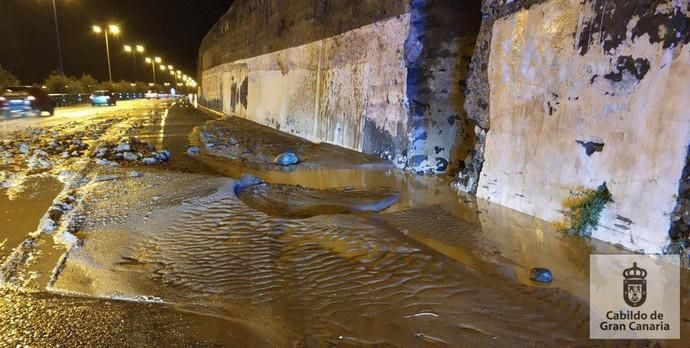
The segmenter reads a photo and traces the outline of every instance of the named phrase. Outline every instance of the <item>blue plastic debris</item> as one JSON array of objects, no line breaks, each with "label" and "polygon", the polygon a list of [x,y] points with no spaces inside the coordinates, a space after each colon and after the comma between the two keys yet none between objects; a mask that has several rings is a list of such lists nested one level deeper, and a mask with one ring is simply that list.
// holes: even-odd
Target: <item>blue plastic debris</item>
[{"label": "blue plastic debris", "polygon": [[549,283],[554,279],[550,270],[545,268],[533,268],[531,271],[530,280],[537,282],[544,283]]}]

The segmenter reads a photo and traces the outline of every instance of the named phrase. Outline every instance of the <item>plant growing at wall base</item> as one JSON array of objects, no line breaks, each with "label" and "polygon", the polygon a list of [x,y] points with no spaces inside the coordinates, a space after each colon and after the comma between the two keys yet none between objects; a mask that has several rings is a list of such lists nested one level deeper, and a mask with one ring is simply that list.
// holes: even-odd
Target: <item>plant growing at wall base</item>
[{"label": "plant growing at wall base", "polygon": [[567,214],[568,222],[567,226],[560,231],[570,235],[581,235],[590,236],[592,229],[598,225],[602,211],[608,203],[613,201],[611,194],[607,188],[606,183],[602,183],[596,190],[584,190],[572,193],[572,198],[566,204],[568,209]]}]

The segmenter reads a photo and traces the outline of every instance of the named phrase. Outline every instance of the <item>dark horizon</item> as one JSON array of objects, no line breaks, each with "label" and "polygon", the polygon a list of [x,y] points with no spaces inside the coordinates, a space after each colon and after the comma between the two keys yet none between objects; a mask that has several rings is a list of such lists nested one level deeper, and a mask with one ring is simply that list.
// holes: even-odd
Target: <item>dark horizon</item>
[{"label": "dark horizon", "polygon": [[[110,37],[110,52],[113,80],[133,80],[148,81],[152,79],[150,67],[146,66],[141,55],[137,55],[136,72],[133,66],[133,57],[123,51],[123,44],[143,44],[146,49],[144,56],[153,55],[162,57],[166,65],[170,64],[190,75],[195,75],[198,47],[206,33],[229,8],[234,0],[202,0],[198,1],[180,0],[100,0],[96,3],[92,0],[56,0],[62,47],[65,74],[77,76],[89,74],[100,81],[108,81],[105,44],[102,36],[91,32],[92,25],[119,24],[123,33],[118,37]],[[0,65],[14,74],[25,84],[41,83],[51,71],[59,70],[58,53],[51,0],[1,0],[0,5]]]}]

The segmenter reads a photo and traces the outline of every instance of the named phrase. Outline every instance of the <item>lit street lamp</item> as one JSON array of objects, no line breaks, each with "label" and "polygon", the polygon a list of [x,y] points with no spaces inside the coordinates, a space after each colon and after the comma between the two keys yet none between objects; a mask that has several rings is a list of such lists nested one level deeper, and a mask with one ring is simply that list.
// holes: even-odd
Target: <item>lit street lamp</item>
[{"label": "lit street lamp", "polygon": [[152,58],[148,57],[145,58],[146,63],[151,64],[152,68],[153,80],[154,86],[157,82],[156,81],[156,71],[155,66],[158,62],[159,65],[162,61],[163,60],[159,57]]},{"label": "lit street lamp", "polygon": [[99,34],[104,33],[106,48],[107,61],[108,67],[109,80],[112,84],[112,74],[110,58],[109,49],[109,33],[116,36],[120,33],[120,28],[116,25],[109,25],[107,29],[104,29],[97,25],[94,25],[92,28],[93,32]]},{"label": "lit street lamp", "polygon": [[136,56],[137,53],[141,53],[140,54],[144,52],[144,46],[142,45],[137,45],[133,46],[129,45],[125,44],[127,45],[124,45],[124,51],[131,54],[133,58],[133,64],[134,78],[136,81],[137,77]]}]

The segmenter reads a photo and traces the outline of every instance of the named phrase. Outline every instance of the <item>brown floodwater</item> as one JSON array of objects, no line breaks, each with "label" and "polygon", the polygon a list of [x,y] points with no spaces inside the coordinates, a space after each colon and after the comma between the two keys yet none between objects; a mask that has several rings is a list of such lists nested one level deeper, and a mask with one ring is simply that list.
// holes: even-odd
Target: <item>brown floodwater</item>
[{"label": "brown floodwater", "polygon": [[44,215],[63,186],[56,178],[48,175],[31,176],[27,177],[21,175],[16,178],[15,186],[0,190],[0,266],[4,263],[9,255],[13,252],[14,248],[23,242],[31,232],[38,230],[40,218]]},{"label": "brown floodwater", "polygon": [[[588,341],[588,256],[593,253],[618,253],[626,251],[596,241],[560,235],[552,224],[452,191],[445,178],[412,176],[369,157],[326,146],[311,145],[242,120],[214,121],[210,116],[186,107],[175,107],[166,112],[159,110],[133,115],[128,121],[145,125],[135,131],[141,139],[173,151],[172,161],[162,166],[109,168],[95,167],[93,175],[115,175],[117,180],[93,182],[76,213],[83,220],[76,234],[84,240],[83,246],[70,252],[58,277],[47,288],[56,295],[5,293],[0,303],[0,318],[10,318],[11,325],[0,325],[0,337],[12,337],[11,343],[42,342],[47,346],[75,342],[87,345],[146,346],[420,346],[499,347],[640,346],[634,341]],[[380,213],[332,210],[333,206],[354,207],[376,201],[394,191],[398,202]],[[255,175],[270,183],[239,200],[232,187],[244,173]],[[297,151],[305,163],[288,169],[270,164],[276,153],[287,150]],[[533,283],[527,277],[534,266],[552,269],[555,281],[546,286]],[[211,126],[219,138],[237,139],[227,144],[215,144],[209,152],[198,137]],[[35,320],[39,332],[54,333],[32,341],[29,328]],[[687,333],[690,320],[687,302],[683,300],[683,330]],[[184,152],[190,144],[203,148],[200,156],[189,156]],[[91,333],[77,327],[90,320],[97,326]],[[142,172],[143,177],[129,177],[132,168]],[[66,326],[56,324],[62,314],[70,323]],[[662,342],[664,346],[683,346],[683,342]],[[124,123],[121,130],[132,132]]]}]

